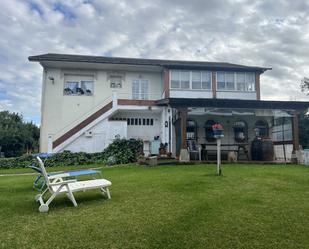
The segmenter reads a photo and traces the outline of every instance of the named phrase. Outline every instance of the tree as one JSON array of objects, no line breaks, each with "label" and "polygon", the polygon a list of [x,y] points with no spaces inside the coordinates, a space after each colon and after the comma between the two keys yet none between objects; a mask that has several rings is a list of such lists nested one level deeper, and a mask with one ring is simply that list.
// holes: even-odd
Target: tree
[{"label": "tree", "polygon": [[1,152],[4,152],[5,157],[19,156],[25,153],[28,153],[38,149],[39,133],[39,128],[32,123],[27,123],[23,121],[23,117],[17,113],[11,113],[7,111],[2,111],[0,114],[0,142]]},{"label": "tree", "polygon": [[301,80],[301,82],[300,87],[302,92],[308,92],[307,95],[309,95],[309,78],[305,77]]}]

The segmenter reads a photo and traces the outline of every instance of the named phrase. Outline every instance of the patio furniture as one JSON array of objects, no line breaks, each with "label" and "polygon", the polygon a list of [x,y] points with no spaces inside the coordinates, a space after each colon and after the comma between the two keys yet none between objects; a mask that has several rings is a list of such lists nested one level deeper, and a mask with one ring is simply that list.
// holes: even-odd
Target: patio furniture
[{"label": "patio furniture", "polygon": [[[70,178],[75,178],[79,176],[86,175],[92,175],[94,180],[95,179],[97,174],[98,178],[102,178],[101,171],[97,170],[89,169],[83,169],[85,170],[81,170],[62,172],[48,173],[48,176],[53,176],[61,174],[63,176],[61,177]],[[43,190],[46,185],[46,183],[42,173],[42,171],[40,168],[33,165],[27,167],[30,168],[40,174],[36,177],[36,178],[33,184],[33,189],[35,189],[41,191]]]},{"label": "patio furniture", "polygon": [[[92,180],[78,181],[75,179],[66,180],[67,174],[65,173],[53,175],[48,175],[45,169],[44,164],[40,157],[37,157],[38,162],[45,180],[47,187],[43,193],[36,195],[35,200],[40,203],[39,212],[48,212],[49,208],[49,204],[54,200],[54,198],[60,194],[66,194],[71,201],[75,207],[77,207],[77,203],[73,194],[75,192],[81,191],[85,191],[91,189],[100,189],[103,195],[107,196],[109,200],[111,198],[110,193],[108,188],[112,183],[105,179],[96,179]],[[48,200],[44,203],[44,195],[48,193],[48,191],[51,195]]]},{"label": "patio furniture", "polygon": [[190,156],[190,160],[197,160],[201,161],[201,147],[197,144],[195,140],[187,140],[187,146],[189,153]]}]

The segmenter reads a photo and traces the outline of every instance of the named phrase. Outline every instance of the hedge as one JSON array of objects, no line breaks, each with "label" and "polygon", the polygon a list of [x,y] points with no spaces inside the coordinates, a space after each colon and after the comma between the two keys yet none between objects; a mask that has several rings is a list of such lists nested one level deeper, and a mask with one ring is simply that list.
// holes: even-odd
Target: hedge
[{"label": "hedge", "polygon": [[[103,152],[97,153],[88,153],[82,152],[76,153],[72,153],[68,151],[65,151],[61,153],[57,153],[49,157],[45,161],[45,166],[49,167],[58,166],[82,165],[91,164],[124,164],[136,162],[138,158],[143,152],[143,141],[137,140],[115,139]],[[22,168],[37,163],[35,157],[32,155],[23,156],[12,158],[0,158],[0,168]]]}]

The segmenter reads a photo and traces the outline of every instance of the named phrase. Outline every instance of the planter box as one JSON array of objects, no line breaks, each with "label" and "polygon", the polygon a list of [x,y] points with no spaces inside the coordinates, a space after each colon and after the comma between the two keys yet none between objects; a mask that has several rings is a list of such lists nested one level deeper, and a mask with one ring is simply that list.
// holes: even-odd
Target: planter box
[{"label": "planter box", "polygon": [[223,137],[224,136],[223,133],[223,129],[213,129],[214,138],[215,137]]}]

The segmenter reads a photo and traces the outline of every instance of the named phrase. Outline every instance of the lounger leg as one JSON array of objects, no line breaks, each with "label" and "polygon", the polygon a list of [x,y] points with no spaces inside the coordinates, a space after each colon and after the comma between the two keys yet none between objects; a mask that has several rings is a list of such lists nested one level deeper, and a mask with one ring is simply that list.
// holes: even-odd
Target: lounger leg
[{"label": "lounger leg", "polygon": [[101,188],[101,191],[103,195],[108,197],[108,199],[111,199],[110,191],[109,191],[108,187],[104,188]]},{"label": "lounger leg", "polygon": [[72,192],[68,186],[66,186],[67,188],[68,193],[67,194],[68,198],[72,201],[73,204],[76,208],[78,206],[74,196]]},{"label": "lounger leg", "polygon": [[106,188],[106,192],[108,199],[111,199],[111,197],[110,193],[109,188]]}]

